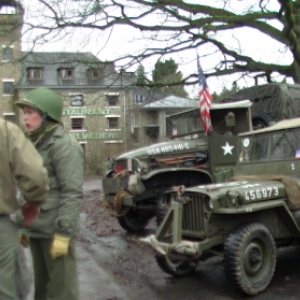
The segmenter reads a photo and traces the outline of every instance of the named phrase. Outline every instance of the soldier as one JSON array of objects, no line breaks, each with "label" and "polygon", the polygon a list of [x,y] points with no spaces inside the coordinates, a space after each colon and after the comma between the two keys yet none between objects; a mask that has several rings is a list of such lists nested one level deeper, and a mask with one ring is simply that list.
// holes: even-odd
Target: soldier
[{"label": "soldier", "polygon": [[117,166],[117,164],[116,160],[117,156],[114,156],[112,159],[111,167],[112,168],[110,169],[115,171]]},{"label": "soldier", "polygon": [[105,168],[106,166],[105,173],[106,175],[108,171],[109,172],[111,169],[111,159],[109,156],[106,161],[106,164]]},{"label": "soldier", "polygon": [[[82,186],[83,182],[83,152],[79,143],[70,135],[66,132],[61,121],[63,105],[60,96],[52,90],[44,88],[38,88],[29,92],[25,98],[15,104],[23,109],[24,115],[23,119],[28,132],[28,137],[33,143],[40,154],[48,171],[50,191],[46,204],[41,207],[41,213],[35,224],[21,231],[29,237],[29,245],[32,253],[35,277],[35,300],[49,299],[56,300],[78,300],[78,280],[74,238],[78,228],[80,204],[83,196]],[[18,217],[18,225],[22,224]]]},{"label": "soldier", "polygon": [[47,173],[41,158],[31,143],[25,137],[21,130],[15,125],[0,119],[0,152],[1,156],[0,181],[0,264],[0,299],[5,299],[18,300],[22,296],[18,287],[20,283],[17,278],[18,270],[18,253],[20,245],[18,239],[17,231],[10,218],[10,214],[16,211],[20,207],[16,198],[14,183],[16,183],[24,198],[25,202],[22,209],[24,221],[25,225],[29,226],[37,219],[39,212],[39,206],[43,204],[47,198],[49,187],[48,189]]},{"label": "soldier", "polygon": [[233,112],[229,112],[225,117],[225,125],[226,127],[224,135],[231,136],[234,134],[234,128],[236,124],[235,119],[235,114]]}]

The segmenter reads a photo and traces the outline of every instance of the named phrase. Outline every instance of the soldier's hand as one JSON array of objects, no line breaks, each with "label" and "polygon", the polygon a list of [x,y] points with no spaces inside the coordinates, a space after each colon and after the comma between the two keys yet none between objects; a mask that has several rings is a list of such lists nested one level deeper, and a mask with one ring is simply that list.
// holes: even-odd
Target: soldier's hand
[{"label": "soldier's hand", "polygon": [[24,203],[23,208],[22,206],[23,221],[24,226],[27,227],[34,223],[37,219],[39,215],[40,211],[40,208],[38,207],[33,207],[26,203]]},{"label": "soldier's hand", "polygon": [[51,250],[51,256],[53,260],[59,257],[62,257],[67,255],[68,253],[69,244],[70,240],[70,237],[63,236],[58,234],[55,234],[53,240]]}]

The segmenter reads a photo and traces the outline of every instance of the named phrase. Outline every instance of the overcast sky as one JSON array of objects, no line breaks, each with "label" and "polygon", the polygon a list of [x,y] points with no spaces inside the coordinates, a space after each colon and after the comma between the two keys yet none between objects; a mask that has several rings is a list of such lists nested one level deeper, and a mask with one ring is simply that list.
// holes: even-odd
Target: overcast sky
[{"label": "overcast sky", "polygon": [[[140,31],[126,26],[118,26],[103,32],[97,31],[91,32],[80,30],[75,31],[66,38],[53,43],[49,43],[36,47],[35,51],[81,51],[91,52],[101,60],[112,60],[123,55],[135,53],[142,48],[155,46],[155,41],[149,42],[143,41]],[[221,38],[224,43],[237,47],[241,46],[245,55],[250,55],[254,58],[265,62],[278,63],[289,63],[292,59],[290,52],[285,49],[277,42],[255,30],[242,28],[229,33],[223,33]],[[192,50],[179,54],[173,54],[166,59],[172,57],[179,65],[179,69],[184,74],[197,73],[196,56],[196,50]],[[208,78],[208,85],[211,92],[215,91],[220,92],[224,86],[231,88],[232,82],[238,78],[237,74],[225,77],[213,78]],[[212,66],[222,58],[217,55],[209,55],[201,59],[201,64],[205,72],[210,72]],[[26,17],[37,12],[35,2],[36,0],[25,0]],[[257,2],[257,0],[251,0],[243,1],[233,0],[230,2],[233,11],[239,8],[242,13],[241,2],[250,5]],[[151,72],[157,59],[156,57],[143,62],[143,64],[149,78],[151,78]],[[208,47],[198,49],[199,55],[205,55],[212,52]],[[188,88],[191,97],[198,93],[198,86]],[[23,39],[23,51],[28,50],[30,46],[27,42],[29,38],[28,36]],[[224,1],[213,0],[209,0],[202,1],[200,0],[195,2],[205,4],[214,2],[220,4]],[[239,81],[239,86],[251,86],[255,82],[247,81]],[[277,1],[272,1],[275,10],[278,5]],[[128,71],[135,71],[137,67],[136,65]],[[36,35],[39,32],[35,31]]]}]

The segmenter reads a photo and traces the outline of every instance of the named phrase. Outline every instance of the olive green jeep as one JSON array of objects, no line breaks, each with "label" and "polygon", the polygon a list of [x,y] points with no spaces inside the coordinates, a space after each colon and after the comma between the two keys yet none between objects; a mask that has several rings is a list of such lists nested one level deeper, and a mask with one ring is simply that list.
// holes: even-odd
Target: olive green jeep
[{"label": "olive green jeep", "polygon": [[[229,182],[216,184],[200,185],[188,188],[183,186],[174,187],[163,194],[163,201],[171,205],[156,234],[141,240],[152,245],[156,253],[157,262],[163,271],[176,276],[184,275],[193,271],[199,262],[215,256],[222,256],[224,269],[229,281],[246,294],[254,295],[266,289],[272,280],[276,265],[276,248],[300,244],[300,118],[277,122],[279,123],[263,129],[239,134],[236,148],[237,166],[235,170],[235,176]],[[228,151],[234,150],[233,145],[227,147],[217,146],[212,136],[208,138],[208,147],[214,147],[212,161]]]},{"label": "olive green jeep", "polygon": [[[155,216],[159,225],[167,211],[166,204],[162,202],[161,197],[164,191],[175,185],[193,186],[199,184],[207,184],[215,182],[223,182],[229,179],[233,175],[236,162],[237,134],[251,130],[252,126],[250,108],[252,103],[247,100],[233,103],[212,103],[210,111],[213,130],[209,136],[212,151],[208,150],[207,136],[205,136],[198,109],[176,114],[169,117],[167,121],[167,126],[173,135],[173,141],[156,144],[125,153],[116,159],[116,169],[108,172],[107,176],[103,181],[103,188],[105,196],[104,202],[111,213],[117,217],[120,224],[125,230],[133,232],[143,230],[151,218]],[[224,154],[215,156],[214,147],[218,147],[224,145]]]}]

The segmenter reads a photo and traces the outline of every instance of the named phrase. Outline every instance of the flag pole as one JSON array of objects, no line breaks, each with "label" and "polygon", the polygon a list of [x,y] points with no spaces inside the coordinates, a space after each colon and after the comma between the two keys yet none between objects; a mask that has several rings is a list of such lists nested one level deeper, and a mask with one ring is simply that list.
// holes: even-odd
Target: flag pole
[{"label": "flag pole", "polygon": [[213,99],[212,98],[211,94],[209,93],[207,84],[206,79],[201,66],[200,63],[200,59],[198,53],[197,54],[197,65],[198,73],[199,91],[199,95],[200,115],[201,121],[205,131],[206,135],[212,130],[212,127],[210,115],[210,106]]}]

